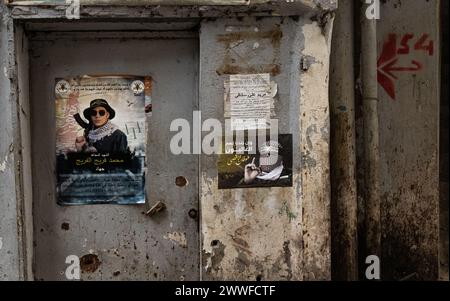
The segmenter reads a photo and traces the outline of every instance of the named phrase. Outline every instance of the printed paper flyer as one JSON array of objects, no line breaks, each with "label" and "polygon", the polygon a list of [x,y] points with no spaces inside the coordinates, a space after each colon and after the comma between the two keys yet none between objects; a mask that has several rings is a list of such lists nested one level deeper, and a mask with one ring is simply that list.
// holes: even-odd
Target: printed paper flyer
[{"label": "printed paper flyer", "polygon": [[75,78],[56,79],[55,91],[56,97],[56,131],[57,187],[58,205],[108,204],[140,204],[145,203],[145,179],[146,165],[145,161],[146,147],[146,115],[151,114],[151,78],[135,76],[84,76]]}]

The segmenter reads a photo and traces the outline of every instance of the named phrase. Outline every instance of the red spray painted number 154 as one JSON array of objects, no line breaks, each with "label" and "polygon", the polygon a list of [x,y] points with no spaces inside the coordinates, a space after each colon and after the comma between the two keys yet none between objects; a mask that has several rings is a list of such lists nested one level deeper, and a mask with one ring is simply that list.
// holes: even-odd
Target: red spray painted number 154
[{"label": "red spray painted number 154", "polygon": [[[428,56],[433,56],[434,54],[434,42],[433,40],[429,40],[429,35],[427,34],[423,34],[420,39],[418,39],[414,45],[414,50],[421,50],[425,51],[430,55]],[[402,39],[400,44],[403,48],[398,49],[397,53],[400,54],[409,54],[410,52],[410,40],[414,39],[414,34],[405,34]]]},{"label": "red spray painted number 154", "polygon": [[430,39],[429,34],[424,34],[417,39],[416,40],[414,34],[404,34],[398,43],[397,34],[390,34],[387,41],[384,43],[381,55],[378,61],[378,82],[392,99],[396,100],[395,80],[399,80],[395,73],[402,72],[416,73],[423,68],[423,64],[416,59],[412,58],[411,61],[411,65],[407,66],[400,66],[396,65],[399,59],[399,56],[404,56],[411,55],[411,52],[425,51],[430,56],[434,56],[434,41]]}]

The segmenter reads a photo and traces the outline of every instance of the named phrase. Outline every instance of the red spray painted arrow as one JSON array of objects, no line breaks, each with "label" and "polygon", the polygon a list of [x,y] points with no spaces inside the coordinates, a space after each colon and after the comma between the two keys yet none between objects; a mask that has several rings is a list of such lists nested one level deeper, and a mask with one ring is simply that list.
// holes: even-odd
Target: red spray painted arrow
[{"label": "red spray painted arrow", "polygon": [[397,71],[395,72],[411,72],[418,71],[422,69],[422,64],[414,60],[411,62],[416,66],[414,67],[400,67],[394,66],[398,61],[398,59],[396,59],[381,68],[385,73],[389,75],[395,79],[399,79],[391,72]]},{"label": "red spray painted arrow", "polygon": [[384,73],[380,71],[380,67],[386,63],[394,59],[397,53],[397,39],[395,34],[390,34],[387,42],[383,45],[383,49],[377,64],[378,66],[378,82],[384,89],[391,98],[395,100],[396,97],[395,92],[395,85],[393,81]]},{"label": "red spray painted arrow", "polygon": [[[412,60],[412,64],[415,66],[407,67],[395,66],[398,61],[397,55],[403,53],[405,54],[410,52],[402,52],[398,51],[397,46],[397,38],[396,34],[390,34],[387,42],[383,45],[383,49],[378,62],[378,81],[379,83],[390,97],[395,100],[396,98],[395,84],[394,80],[399,79],[393,72],[413,72],[421,70],[423,67],[421,63],[415,60]],[[404,44],[412,37],[407,35],[408,38]]]}]

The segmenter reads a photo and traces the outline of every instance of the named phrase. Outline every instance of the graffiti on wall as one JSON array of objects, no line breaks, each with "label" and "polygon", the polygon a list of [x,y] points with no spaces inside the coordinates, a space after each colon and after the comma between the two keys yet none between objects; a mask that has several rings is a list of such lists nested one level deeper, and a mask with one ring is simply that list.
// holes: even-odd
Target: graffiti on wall
[{"label": "graffiti on wall", "polygon": [[[429,56],[434,56],[434,42],[427,33],[417,36],[409,33],[403,35],[389,34],[388,40],[384,43],[381,55],[378,60],[378,82],[392,99],[396,101],[396,88],[395,83],[398,79],[398,73],[417,73],[423,69],[423,63],[416,56],[417,52],[423,52]],[[408,64],[405,64],[403,59],[401,60],[402,57],[407,57]]]}]

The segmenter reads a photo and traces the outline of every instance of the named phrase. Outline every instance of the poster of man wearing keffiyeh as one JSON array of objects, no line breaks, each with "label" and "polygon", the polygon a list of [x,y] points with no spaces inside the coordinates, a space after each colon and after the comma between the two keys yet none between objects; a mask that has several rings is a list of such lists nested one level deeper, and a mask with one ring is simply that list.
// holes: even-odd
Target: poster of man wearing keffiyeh
[{"label": "poster of man wearing keffiyeh", "polygon": [[237,139],[224,143],[224,153],[219,156],[218,163],[218,189],[225,189],[260,188],[281,187],[293,187],[293,163],[292,134],[284,134],[278,135],[277,139],[269,136],[266,137],[262,136],[258,137],[249,135],[237,135],[243,137],[242,142]]},{"label": "poster of man wearing keffiyeh", "polygon": [[70,78],[59,78],[55,80],[56,110],[56,160],[58,205],[119,204],[140,204],[145,203],[146,144],[146,135],[147,119],[151,113],[151,96],[152,82],[150,77],[136,76],[85,76]]}]

